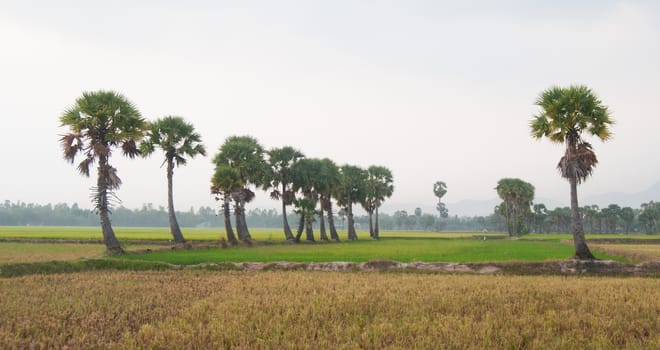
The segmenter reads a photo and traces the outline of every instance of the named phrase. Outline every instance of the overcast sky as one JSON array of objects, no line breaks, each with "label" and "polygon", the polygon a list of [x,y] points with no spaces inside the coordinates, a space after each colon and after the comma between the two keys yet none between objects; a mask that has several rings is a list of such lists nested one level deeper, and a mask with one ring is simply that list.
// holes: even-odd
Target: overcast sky
[{"label": "overcast sky", "polygon": [[[388,166],[394,173],[395,192],[389,203],[410,211],[416,206],[434,206],[433,183],[443,179],[448,187],[445,203],[495,198],[494,185],[502,177],[518,177],[536,186],[536,195],[568,204],[569,186],[554,169],[563,151],[562,146],[530,138],[529,121],[538,110],[533,103],[541,91],[554,85],[587,84],[610,109],[616,122],[610,142],[592,141],[600,162],[593,177],[580,187],[580,196],[609,192],[639,192],[660,181],[660,6],[656,1],[128,1],[0,1],[0,99],[2,118],[0,200],[90,205],[89,194],[96,180],[80,177],[74,166],[64,161],[58,139],[67,130],[59,126],[59,116],[85,91],[111,89],[126,95],[149,121],[171,114],[183,116],[199,130],[210,154],[175,170],[175,205],[179,210],[216,205],[209,194],[211,159],[227,136],[250,134],[267,148],[292,145],[311,157],[328,157],[340,164]],[[127,208],[138,208],[145,204],[166,205],[166,180],[162,154],[156,153],[146,160],[120,160],[118,151],[112,160],[125,184],[117,193]],[[279,205],[262,192],[251,207],[274,208]]]}]

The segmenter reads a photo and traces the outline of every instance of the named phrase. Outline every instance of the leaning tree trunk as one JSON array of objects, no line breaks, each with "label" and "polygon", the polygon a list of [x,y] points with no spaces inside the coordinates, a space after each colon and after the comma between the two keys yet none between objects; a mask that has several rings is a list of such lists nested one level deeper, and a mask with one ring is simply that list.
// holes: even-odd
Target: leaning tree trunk
[{"label": "leaning tree trunk", "polygon": [[232,227],[230,213],[230,193],[224,193],[223,206],[224,221],[227,238],[230,243],[236,243],[237,240]]},{"label": "leaning tree trunk", "polygon": [[319,216],[320,222],[319,226],[320,234],[320,240],[323,241],[327,241],[329,240],[327,234],[325,226],[325,221],[323,213],[323,201],[321,198],[321,207]]},{"label": "leaning tree trunk", "polygon": [[242,188],[238,195],[238,202],[235,207],[235,211],[236,225],[238,233],[238,237],[240,240],[247,241],[251,239],[251,236],[247,227],[245,216],[245,196]]},{"label": "leaning tree trunk", "polygon": [[285,197],[286,191],[286,186],[283,182],[282,187],[282,206],[283,224],[283,228],[285,236],[285,239],[288,241],[294,240],[294,237],[291,230],[290,226],[288,222],[286,211],[286,201]]},{"label": "leaning tree trunk", "polygon": [[171,233],[176,243],[184,243],[185,241],[177,221],[175,214],[174,206],[173,201],[173,175],[174,163],[172,158],[168,157],[167,162],[167,170],[168,192],[168,214]]},{"label": "leaning tree trunk", "polygon": [[348,239],[351,240],[356,240],[358,239],[354,225],[354,220],[352,208],[352,204],[349,200],[347,208],[348,228]]},{"label": "leaning tree trunk", "polygon": [[328,199],[327,206],[327,214],[328,224],[330,232],[330,238],[335,241],[339,241],[339,237],[335,226],[334,221],[332,206],[332,203],[330,199]]},{"label": "leaning tree trunk", "polygon": [[107,157],[100,156],[99,159],[97,186],[97,202],[96,204],[100,219],[104,243],[109,254],[113,255],[120,254],[124,252],[119,242],[116,237],[111,224],[109,216],[108,184],[109,168]]},{"label": "leaning tree trunk", "polygon": [[580,217],[577,194],[577,179],[573,176],[569,178],[570,187],[571,213],[571,230],[573,235],[575,251],[575,258],[583,260],[591,259],[595,259],[594,255],[590,251],[587,245]]},{"label": "leaning tree trunk", "polygon": [[379,239],[379,206],[376,206],[375,211],[375,223],[374,234],[373,238],[378,239]]},{"label": "leaning tree trunk", "polygon": [[297,233],[294,240],[296,241],[294,242],[299,242],[303,232],[305,224],[304,216],[305,215],[301,214],[297,231]]}]

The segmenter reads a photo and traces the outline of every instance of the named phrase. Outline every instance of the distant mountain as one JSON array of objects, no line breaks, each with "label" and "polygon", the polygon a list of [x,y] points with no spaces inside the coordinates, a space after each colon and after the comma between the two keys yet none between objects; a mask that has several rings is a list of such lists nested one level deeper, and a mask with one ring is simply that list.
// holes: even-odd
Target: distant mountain
[{"label": "distant mountain", "polygon": [[635,208],[639,208],[642,203],[647,203],[650,201],[660,201],[660,181],[646,190],[632,194],[617,192],[612,192],[596,195],[588,196],[580,201],[580,205],[597,205],[602,208],[612,204],[617,204],[622,207],[627,206]]},{"label": "distant mountain", "polygon": [[[579,198],[580,205],[597,205],[602,208],[612,204],[617,204],[623,207],[628,206],[635,208],[639,208],[642,203],[647,203],[650,201],[660,202],[660,181],[646,190],[631,194],[616,192],[606,193],[597,195],[587,196]],[[486,216],[492,214],[495,206],[499,205],[501,201],[498,197],[486,200],[464,200],[446,204],[451,216],[467,217],[480,216]],[[435,205],[404,204],[388,203],[386,202],[380,211],[391,214],[398,210],[406,210],[410,216],[413,214],[416,207],[421,207],[424,213],[429,213],[436,214]],[[565,201],[559,201],[547,198],[536,198],[534,203],[543,203],[549,210],[559,207],[569,206],[567,192]]]}]

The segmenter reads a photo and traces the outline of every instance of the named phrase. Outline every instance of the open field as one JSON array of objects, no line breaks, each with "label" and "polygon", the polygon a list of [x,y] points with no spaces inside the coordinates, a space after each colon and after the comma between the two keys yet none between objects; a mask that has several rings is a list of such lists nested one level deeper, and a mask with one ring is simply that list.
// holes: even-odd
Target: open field
[{"label": "open field", "polygon": [[432,349],[442,348],[611,349],[657,349],[660,345],[660,280],[645,278],[603,278],[439,275],[387,273],[309,272],[213,272],[209,271],[111,272],[107,271],[0,279],[0,348],[111,348],[124,349],[147,348],[236,348],[240,349],[269,348],[409,348]]},{"label": "open field", "polygon": [[[0,226],[0,239],[11,239],[15,238],[32,239],[93,240],[101,240],[100,227],[52,227],[30,226]],[[499,233],[470,233],[406,231],[381,231],[381,238],[422,238],[455,239],[481,237],[494,238],[504,238],[507,234]],[[173,239],[168,228],[161,227],[155,228],[138,228],[114,227],[115,232],[119,240],[156,240],[167,241]],[[217,241],[226,236],[223,228],[182,228],[185,238],[192,241]],[[250,230],[254,240],[265,241],[281,241],[285,239],[281,229],[267,229],[255,228]],[[659,235],[629,234],[586,234],[587,239],[660,239]],[[570,234],[531,234],[521,237],[527,240],[565,240],[572,239]],[[363,239],[370,239],[367,231],[358,231],[358,236]],[[346,232],[340,231],[340,239],[346,239]],[[316,234],[318,238],[318,230]]]},{"label": "open field", "polygon": [[[100,257],[104,255],[106,251],[105,245],[101,244],[52,243],[34,243],[12,242],[0,242],[0,264],[11,263],[39,262],[50,261],[71,260],[85,258],[91,258]],[[139,251],[162,248],[162,246],[135,244],[125,244],[124,249],[129,252]]]},{"label": "open field", "polygon": [[656,261],[660,261],[660,244],[592,244],[591,247],[595,250],[611,255],[623,257],[633,262]]},{"label": "open field", "polygon": [[[213,262],[271,262],[280,261],[303,262],[331,262],[335,261],[362,262],[377,259],[384,259],[402,262],[420,261],[431,262],[484,262],[507,261],[538,261],[567,259],[573,255],[572,246],[558,242],[536,242],[520,240],[469,240],[413,239],[390,238],[376,241],[370,239],[351,242],[308,244],[310,243],[295,244],[291,243],[257,245],[250,247],[240,246],[236,247],[167,251],[160,251],[143,254],[130,254],[117,257],[117,259],[125,259],[151,261],[185,265]],[[599,258],[625,260],[615,257],[597,253]]]}]

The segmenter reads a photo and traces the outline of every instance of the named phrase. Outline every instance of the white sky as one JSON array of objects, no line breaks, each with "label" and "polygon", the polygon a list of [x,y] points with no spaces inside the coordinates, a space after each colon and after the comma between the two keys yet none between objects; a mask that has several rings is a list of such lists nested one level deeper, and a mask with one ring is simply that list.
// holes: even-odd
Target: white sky
[{"label": "white sky", "polygon": [[[568,203],[568,185],[554,169],[564,149],[547,141],[535,141],[530,137],[528,124],[536,110],[533,103],[540,91],[554,85],[581,83],[590,86],[610,109],[617,123],[613,128],[615,136],[609,143],[593,142],[600,162],[594,176],[580,187],[580,196],[608,192],[639,192],[660,181],[659,138],[660,64],[660,2],[650,1],[170,1],[0,1],[0,103],[3,125],[0,140],[0,200],[46,203],[72,202],[90,208],[89,189],[96,180],[80,177],[74,167],[64,161],[58,139],[67,130],[59,126],[59,115],[85,91],[109,89],[124,93],[150,121],[171,114],[183,116],[199,130],[210,154],[175,170],[175,205],[179,210],[216,205],[208,191],[213,168],[211,159],[227,136],[250,134],[268,148],[291,144],[311,157],[328,157],[340,164],[385,165],[395,173],[395,193],[389,203],[410,211],[415,206],[434,206],[433,183],[442,179],[449,187],[444,202],[496,198],[493,188],[501,177],[518,177],[535,185],[537,196]],[[137,209],[144,203],[166,205],[165,169],[159,167],[163,157],[157,153],[147,160],[120,160],[119,151],[112,160],[125,184],[118,192],[124,206]],[[279,205],[260,192],[252,207],[275,208]]]}]

